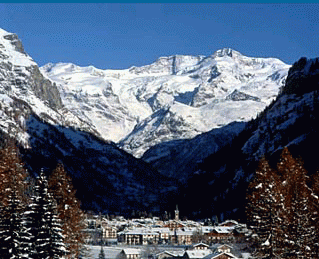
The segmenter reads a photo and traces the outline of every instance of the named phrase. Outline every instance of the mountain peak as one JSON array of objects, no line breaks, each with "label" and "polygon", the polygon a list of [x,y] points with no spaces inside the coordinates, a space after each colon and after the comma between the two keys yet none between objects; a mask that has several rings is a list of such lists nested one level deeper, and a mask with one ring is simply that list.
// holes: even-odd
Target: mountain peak
[{"label": "mountain peak", "polygon": [[36,64],[32,59],[31,57],[27,55],[22,44],[22,43],[16,34],[12,33],[10,33],[0,28],[0,52],[2,55],[2,59],[6,60],[12,64],[12,65],[28,67],[26,66],[35,66]]},{"label": "mountain peak", "polygon": [[222,48],[222,49],[215,51],[216,52],[212,55],[215,57],[222,57],[227,56],[231,57],[236,56],[241,56],[243,55],[239,52],[230,48]]}]

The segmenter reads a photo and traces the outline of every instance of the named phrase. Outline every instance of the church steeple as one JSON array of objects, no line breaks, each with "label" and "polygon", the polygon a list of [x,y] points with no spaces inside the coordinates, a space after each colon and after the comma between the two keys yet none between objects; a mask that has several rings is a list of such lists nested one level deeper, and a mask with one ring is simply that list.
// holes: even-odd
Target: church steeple
[{"label": "church steeple", "polygon": [[179,221],[179,214],[178,205],[176,205],[175,216],[175,220],[178,221]]}]

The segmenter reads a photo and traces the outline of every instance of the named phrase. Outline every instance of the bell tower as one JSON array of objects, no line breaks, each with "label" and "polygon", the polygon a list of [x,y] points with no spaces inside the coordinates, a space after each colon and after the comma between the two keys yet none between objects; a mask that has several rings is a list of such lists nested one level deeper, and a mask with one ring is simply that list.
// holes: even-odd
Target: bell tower
[{"label": "bell tower", "polygon": [[176,205],[175,216],[175,220],[178,221],[179,221],[179,214],[178,205]]}]

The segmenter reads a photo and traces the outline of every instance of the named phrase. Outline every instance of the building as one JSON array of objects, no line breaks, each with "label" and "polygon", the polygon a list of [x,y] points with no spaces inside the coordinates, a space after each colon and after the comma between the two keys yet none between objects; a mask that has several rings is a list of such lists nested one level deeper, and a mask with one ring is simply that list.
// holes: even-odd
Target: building
[{"label": "building", "polygon": [[224,245],[221,245],[217,247],[217,251],[221,253],[231,253],[231,251],[232,247],[226,244],[222,244]]},{"label": "building", "polygon": [[118,238],[119,242],[122,242],[129,245],[139,245],[158,244],[159,242],[159,237],[160,237],[159,233],[155,232],[151,229],[145,228],[135,228],[131,230],[126,230],[118,233]]},{"label": "building", "polygon": [[197,250],[186,250],[183,256],[183,259],[201,259],[206,257],[211,254],[212,254],[212,251],[209,249],[203,250],[199,249]]},{"label": "building", "polygon": [[117,259],[140,259],[141,257],[141,251],[140,249],[132,248],[126,248],[124,249],[123,249],[120,253],[118,257],[120,257]]},{"label": "building", "polygon": [[175,254],[169,251],[165,251],[161,252],[155,255],[155,258],[158,259],[174,259],[178,258],[178,255]]},{"label": "building", "polygon": [[212,229],[212,231],[206,234],[210,242],[217,242],[229,240],[233,239],[234,237],[233,230],[235,229],[232,227],[216,227]]},{"label": "building", "polygon": [[201,242],[202,243],[198,243],[194,245],[193,246],[193,250],[205,250],[209,249],[209,245],[206,244]]},{"label": "building", "polygon": [[192,244],[192,240],[193,232],[192,230],[178,229],[176,229],[175,228],[174,233],[171,237],[171,242],[172,244],[185,245],[190,245]]}]

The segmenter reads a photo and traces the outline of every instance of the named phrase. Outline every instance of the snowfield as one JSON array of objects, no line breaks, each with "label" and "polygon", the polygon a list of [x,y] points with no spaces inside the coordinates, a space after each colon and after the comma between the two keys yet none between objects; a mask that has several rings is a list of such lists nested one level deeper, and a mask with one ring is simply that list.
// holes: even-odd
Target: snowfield
[{"label": "snowfield", "polygon": [[207,57],[203,56],[179,56],[162,57],[150,65],[122,70],[103,70],[92,67],[80,67],[70,63],[47,64],[41,68],[41,72],[48,78],[57,84],[65,108],[77,117],[94,127],[102,138],[116,142],[125,150],[133,154],[137,157],[141,157],[145,151],[156,144],[170,140],[192,138],[200,134],[228,124],[234,121],[247,121],[254,117],[266,107],[277,95],[284,81],[290,66],[275,58],[254,58],[246,57],[236,51],[229,49],[222,49]]}]

